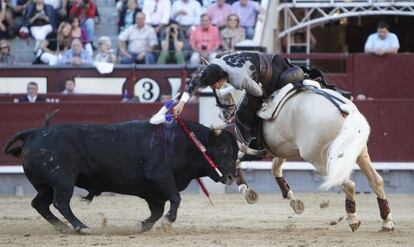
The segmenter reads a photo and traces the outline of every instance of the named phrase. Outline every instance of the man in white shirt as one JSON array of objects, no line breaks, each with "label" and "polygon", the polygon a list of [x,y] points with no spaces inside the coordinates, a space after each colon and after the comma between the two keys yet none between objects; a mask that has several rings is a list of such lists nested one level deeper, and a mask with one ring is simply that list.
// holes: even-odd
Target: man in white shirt
[{"label": "man in white shirt", "polygon": [[[118,38],[118,46],[120,51],[122,55],[121,64],[128,64],[137,63],[154,64],[155,62],[155,57],[152,52],[158,43],[156,34],[154,30],[151,26],[145,24],[146,17],[144,13],[140,12],[136,14],[136,25],[130,26],[121,33]],[[126,44],[128,41],[128,48],[126,48]]]},{"label": "man in white shirt", "polygon": [[143,11],[146,17],[146,23],[151,26],[155,29],[156,33],[159,33],[160,29],[164,26],[168,25],[170,19],[171,9],[171,4],[170,0],[145,0],[144,2]]},{"label": "man in white shirt", "polygon": [[186,32],[190,27],[198,25],[200,20],[201,12],[201,6],[199,2],[195,0],[177,0],[172,4],[171,18],[178,22],[184,31]]},{"label": "man in white shirt", "polygon": [[385,54],[397,54],[400,47],[399,43],[398,38],[394,33],[389,32],[389,26],[387,22],[382,21],[378,23],[377,29],[377,33],[371,34],[368,38],[365,44],[365,53],[372,53],[381,56]]}]

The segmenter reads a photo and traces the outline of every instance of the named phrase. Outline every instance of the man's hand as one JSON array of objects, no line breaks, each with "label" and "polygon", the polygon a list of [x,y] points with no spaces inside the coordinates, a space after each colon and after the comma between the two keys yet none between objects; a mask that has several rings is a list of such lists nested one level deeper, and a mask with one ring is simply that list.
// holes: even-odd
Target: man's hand
[{"label": "man's hand", "polygon": [[141,61],[144,60],[145,56],[145,52],[142,52],[138,54],[137,59],[137,60]]},{"label": "man's hand", "polygon": [[184,108],[185,102],[183,101],[179,101],[179,102],[173,109],[173,113],[175,117],[181,116],[180,115],[182,112]]}]

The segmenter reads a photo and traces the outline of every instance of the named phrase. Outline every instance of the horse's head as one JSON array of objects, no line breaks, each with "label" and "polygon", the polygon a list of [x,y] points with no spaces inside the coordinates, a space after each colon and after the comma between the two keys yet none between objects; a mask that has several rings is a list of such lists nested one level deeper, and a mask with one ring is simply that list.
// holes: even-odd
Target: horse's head
[{"label": "horse's head", "polygon": [[219,117],[221,119],[227,123],[232,123],[233,121],[239,105],[240,99],[242,99],[243,93],[243,91],[238,90],[234,88],[230,85],[229,84],[225,84],[221,89],[217,90],[214,91],[215,97],[216,97],[217,105],[220,108]]}]

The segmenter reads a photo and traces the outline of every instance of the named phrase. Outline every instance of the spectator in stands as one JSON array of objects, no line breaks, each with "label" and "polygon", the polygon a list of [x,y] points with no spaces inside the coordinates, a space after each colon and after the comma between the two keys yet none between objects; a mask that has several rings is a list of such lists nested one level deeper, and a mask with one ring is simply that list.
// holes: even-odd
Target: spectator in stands
[{"label": "spectator in stands", "polygon": [[377,33],[371,34],[368,38],[365,44],[365,53],[372,53],[381,56],[385,54],[397,54],[400,47],[398,37],[393,33],[389,32],[389,24],[384,21],[378,23],[377,28]]},{"label": "spectator in stands", "polygon": [[56,19],[55,12],[52,6],[44,3],[44,0],[34,0],[32,4],[27,5],[24,11],[23,24],[22,29],[29,28],[31,34],[37,42],[33,51],[37,51],[41,43],[46,37],[49,33],[56,29]]},{"label": "spectator in stands", "polygon": [[46,40],[43,41],[38,52],[37,53],[37,57],[34,64],[48,64],[52,66],[57,64],[59,60],[66,51],[70,48],[72,39],[71,30],[71,25],[67,22],[62,22],[59,26],[58,30],[52,32],[47,35]]},{"label": "spectator in stands", "polygon": [[57,24],[60,24],[62,21],[66,19],[67,15],[66,8],[65,8],[67,0],[44,0],[45,4],[48,4],[52,6],[55,11],[56,18]]},{"label": "spectator in stands", "polygon": [[160,102],[164,103],[170,100],[171,100],[171,95],[167,94],[161,94],[160,98]]},{"label": "spectator in stands", "polygon": [[74,0],[69,15],[72,17],[78,17],[80,22],[80,27],[87,32],[87,41],[89,42],[93,42],[95,38],[95,23],[94,19],[96,16],[97,12],[97,8],[93,0]]},{"label": "spectator in stands", "polygon": [[187,37],[189,34],[188,30],[189,31],[191,27],[198,25],[199,23],[201,12],[201,6],[199,2],[195,0],[177,0],[173,3],[172,7],[171,18],[177,21],[180,25],[183,31],[187,33]]},{"label": "spectator in stands", "polygon": [[[155,47],[158,43],[155,31],[152,27],[145,24],[145,13],[139,12],[136,16],[136,24],[127,28],[119,35],[118,39],[118,45],[120,52],[122,56],[121,61],[122,64],[142,63],[149,64],[155,64],[155,57],[153,53],[152,53]],[[126,42],[128,42],[128,48],[126,48]]]},{"label": "spectator in stands", "polygon": [[72,29],[71,34],[72,38],[76,38],[81,40],[82,43],[84,48],[89,52],[91,56],[93,55],[93,51],[92,42],[88,40],[88,35],[86,31],[80,27],[80,21],[78,17],[70,17],[69,20],[70,24],[71,22]]},{"label": "spectator in stands", "polygon": [[222,46],[223,50],[234,50],[235,45],[240,42],[244,40],[245,40],[245,29],[241,27],[240,26],[240,21],[239,17],[235,14],[230,14],[228,17],[227,27],[222,30],[221,32]]},{"label": "spectator in stands", "polygon": [[71,45],[71,49],[67,50],[64,54],[62,58],[59,62],[61,64],[71,65],[76,66],[87,65],[91,65],[93,64],[93,60],[91,56],[82,46],[82,42],[78,39],[73,39]]},{"label": "spectator in stands", "polygon": [[13,19],[13,10],[11,5],[5,0],[1,0],[0,7],[0,39],[9,38],[14,38],[15,34],[15,27],[16,29],[15,23]]},{"label": "spectator in stands", "polygon": [[3,40],[0,41],[0,50],[1,48],[0,55],[0,65],[11,65],[15,64],[16,58],[15,60],[15,56],[11,54],[11,52],[10,45],[8,41],[3,39]]},{"label": "spectator in stands", "polygon": [[70,95],[71,94],[76,94],[75,90],[76,84],[75,80],[71,79],[67,79],[65,82],[65,89],[66,90],[62,91],[62,94]]},{"label": "spectator in stands", "polygon": [[18,28],[22,26],[23,22],[23,13],[25,9],[31,2],[31,0],[17,0],[13,8],[13,20],[14,18],[16,28]]},{"label": "spectator in stands", "polygon": [[191,32],[190,39],[190,46],[194,51],[190,59],[190,64],[199,64],[201,60],[200,58],[202,57],[209,60],[214,56],[214,52],[218,49],[221,44],[220,37],[219,29],[211,24],[211,20],[208,14],[202,14],[200,20],[201,20],[201,24]]},{"label": "spectator in stands", "polygon": [[211,17],[212,23],[214,25],[220,29],[224,28],[226,25],[228,16],[232,13],[232,9],[230,5],[226,3],[226,0],[217,0],[216,3],[210,5],[207,10],[207,14]]},{"label": "spectator in stands", "polygon": [[105,36],[101,36],[99,39],[99,44],[98,42],[99,49],[98,47],[98,52],[94,60],[96,62],[100,62],[115,63],[116,61],[117,60],[115,55],[111,52],[112,44],[112,43],[109,37]]},{"label": "spectator in stands", "polygon": [[265,11],[260,5],[258,2],[251,0],[239,0],[239,1],[232,4],[233,13],[237,14],[239,16],[240,20],[240,26],[242,26],[245,30],[247,39],[252,39],[254,35],[256,20],[257,15],[258,15],[265,12]]},{"label": "spectator in stands", "polygon": [[171,11],[171,4],[170,0],[145,0],[144,2],[143,11],[146,17],[146,22],[147,24],[152,26],[157,34],[159,34],[161,30],[162,32],[163,27],[167,26],[169,23]]},{"label": "spectator in stands", "polygon": [[19,102],[26,102],[31,103],[44,102],[45,100],[43,97],[38,95],[38,84],[35,82],[32,81],[28,83],[27,88],[27,95],[23,97],[19,98]]},{"label": "spectator in stands", "polygon": [[141,11],[139,10],[136,0],[128,0],[126,5],[124,5],[120,11],[118,25],[118,32],[121,32],[130,26],[136,25],[135,24],[136,14]]},{"label": "spectator in stands", "polygon": [[169,24],[164,33],[164,37],[161,42],[161,46],[162,50],[159,56],[157,63],[160,64],[165,64],[170,61],[177,64],[184,64],[185,62],[183,51],[185,34],[181,31],[179,25],[175,20],[171,20]]}]

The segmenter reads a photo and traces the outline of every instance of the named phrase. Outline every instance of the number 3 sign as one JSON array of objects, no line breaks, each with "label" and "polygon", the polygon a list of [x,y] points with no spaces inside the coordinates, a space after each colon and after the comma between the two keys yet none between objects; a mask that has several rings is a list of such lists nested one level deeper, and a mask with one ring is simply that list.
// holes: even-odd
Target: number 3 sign
[{"label": "number 3 sign", "polygon": [[159,98],[160,94],[160,88],[158,83],[154,80],[150,78],[142,78],[135,84],[134,88],[135,94],[139,99],[140,102],[145,103],[152,103],[156,101]]}]

